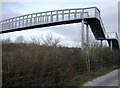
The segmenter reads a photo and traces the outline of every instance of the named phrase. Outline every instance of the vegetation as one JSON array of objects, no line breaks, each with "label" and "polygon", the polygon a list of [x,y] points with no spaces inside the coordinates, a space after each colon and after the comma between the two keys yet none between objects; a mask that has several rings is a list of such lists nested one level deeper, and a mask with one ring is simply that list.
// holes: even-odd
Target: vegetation
[{"label": "vegetation", "polygon": [[[105,47],[103,48],[98,47],[100,46],[93,46],[89,47],[89,51],[87,55],[85,51],[81,51],[81,49],[79,48],[73,48],[63,47],[59,45],[60,40],[59,38],[55,39],[51,36],[50,35],[47,39],[43,39],[42,42],[38,39],[32,38],[32,42],[27,43],[22,41],[25,39],[22,37],[18,37],[16,41],[14,42],[10,41],[10,39],[3,40],[2,43],[2,62],[3,76],[2,85],[5,86],[55,86],[79,86],[83,84],[83,83],[96,77],[105,74],[110,71],[118,68],[118,62],[120,62],[120,51],[112,51]],[[86,60],[89,60],[89,63],[86,63]]]}]

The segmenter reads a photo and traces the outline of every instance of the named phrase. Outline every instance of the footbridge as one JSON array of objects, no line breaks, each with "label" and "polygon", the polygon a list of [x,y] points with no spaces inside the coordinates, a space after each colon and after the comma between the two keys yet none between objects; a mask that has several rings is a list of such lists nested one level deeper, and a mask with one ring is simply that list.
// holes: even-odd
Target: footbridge
[{"label": "footbridge", "polygon": [[[76,23],[82,22],[82,27],[81,25],[82,31],[81,36],[82,34],[81,40],[82,48],[84,45],[84,25],[86,24],[88,29],[88,26],[90,26],[90,28],[92,31],[94,35],[97,40],[107,40],[109,45],[111,48],[112,49],[119,50],[120,48],[120,43],[119,38],[117,34],[118,33],[107,33],[105,30],[102,20],[100,16],[100,12],[98,8],[96,7],[91,7],[87,8],[82,8],[68,9],[58,10],[42,12],[36,13],[25,15],[24,15],[17,17],[11,18],[1,21],[0,22],[0,34],[12,32],[24,30],[36,28],[47,27],[51,26],[67,24]],[[87,36],[87,42],[86,42],[88,45],[88,35]],[[88,33],[88,31],[87,30],[87,35]],[[110,35],[112,34],[113,36]]]}]

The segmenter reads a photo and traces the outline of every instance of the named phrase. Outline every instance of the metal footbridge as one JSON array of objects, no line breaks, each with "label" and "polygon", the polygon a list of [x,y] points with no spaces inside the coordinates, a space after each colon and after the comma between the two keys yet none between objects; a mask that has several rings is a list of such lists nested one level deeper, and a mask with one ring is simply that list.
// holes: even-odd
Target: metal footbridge
[{"label": "metal footbridge", "polygon": [[100,12],[98,8],[96,7],[91,7],[89,8],[80,8],[70,9],[58,10],[42,12],[36,13],[25,15],[24,15],[17,17],[11,18],[1,21],[0,22],[0,34],[11,32],[19,31],[24,30],[30,29],[37,28],[45,27],[58,25],[67,24],[82,22],[84,24],[86,24],[87,23],[90,27],[94,35],[97,40],[107,40],[108,42],[108,43],[112,49],[119,50],[120,48],[120,43],[119,38],[117,34],[118,33],[107,33],[105,30],[102,20],[100,16]]}]

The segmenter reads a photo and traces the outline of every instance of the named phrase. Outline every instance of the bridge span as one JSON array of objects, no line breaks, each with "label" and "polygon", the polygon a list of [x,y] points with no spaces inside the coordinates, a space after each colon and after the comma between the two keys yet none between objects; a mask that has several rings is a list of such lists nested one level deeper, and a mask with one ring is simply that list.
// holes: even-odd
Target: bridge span
[{"label": "bridge span", "polygon": [[[82,46],[83,48],[84,40],[84,24],[87,24],[87,26],[89,25],[94,35],[97,40],[107,40],[109,45],[112,48],[110,49],[119,50],[120,48],[120,43],[119,38],[117,34],[118,33],[107,33],[105,30],[100,14],[100,10],[96,7],[90,7],[88,8],[82,8],[68,9],[58,10],[42,12],[30,14],[16,17],[7,19],[2,21],[0,21],[0,34],[12,32],[24,30],[36,28],[46,27],[51,26],[67,24],[76,23],[82,22]],[[88,43],[88,35],[87,37],[87,45]],[[111,36],[112,35],[114,36]]]}]

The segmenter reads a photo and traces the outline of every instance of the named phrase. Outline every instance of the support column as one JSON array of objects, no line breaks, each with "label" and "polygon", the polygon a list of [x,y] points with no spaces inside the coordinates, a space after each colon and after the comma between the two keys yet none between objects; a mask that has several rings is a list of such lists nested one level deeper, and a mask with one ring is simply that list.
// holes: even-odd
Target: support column
[{"label": "support column", "polygon": [[81,32],[81,48],[83,51],[84,47],[84,19],[82,19]]},{"label": "support column", "polygon": [[102,41],[104,40],[100,40],[101,42],[101,49],[103,46]]},{"label": "support column", "polygon": [[112,51],[113,46],[112,48],[113,44],[111,39],[110,44],[110,48]]},{"label": "support column", "polygon": [[85,25],[86,23],[86,51],[85,54],[86,52],[85,58],[86,56],[86,61],[88,72],[90,72],[90,64],[89,51],[89,32],[88,23],[86,21]]},{"label": "support column", "polygon": [[88,23],[86,23],[86,41],[87,49],[89,46],[89,34]]},{"label": "support column", "polygon": [[[100,52],[100,58],[102,62],[103,60],[102,56],[103,58],[102,54],[102,50],[101,48],[100,50],[101,54]],[[100,46],[102,49],[103,46],[102,41],[104,40],[100,40],[100,45],[102,46]]]}]

